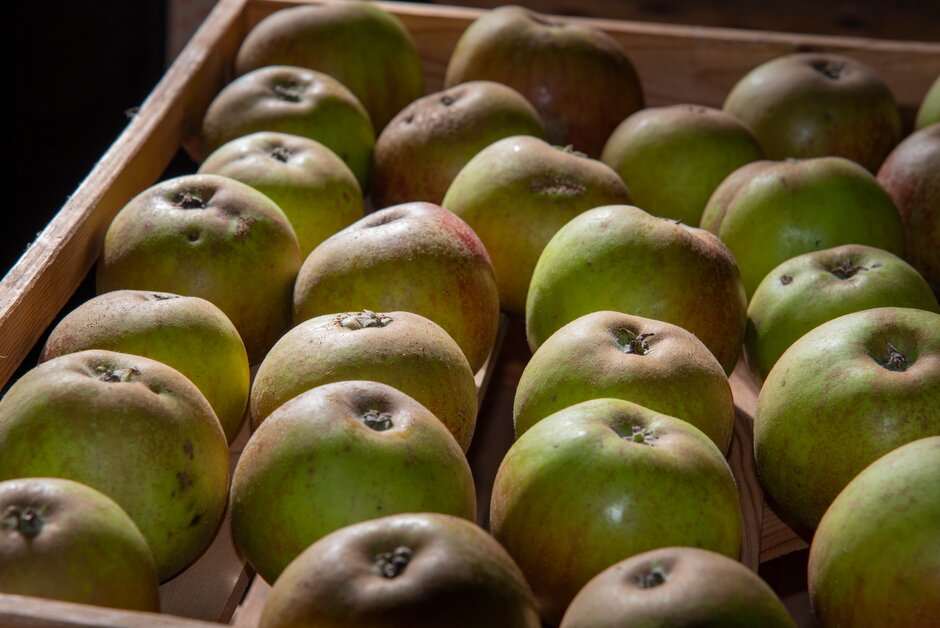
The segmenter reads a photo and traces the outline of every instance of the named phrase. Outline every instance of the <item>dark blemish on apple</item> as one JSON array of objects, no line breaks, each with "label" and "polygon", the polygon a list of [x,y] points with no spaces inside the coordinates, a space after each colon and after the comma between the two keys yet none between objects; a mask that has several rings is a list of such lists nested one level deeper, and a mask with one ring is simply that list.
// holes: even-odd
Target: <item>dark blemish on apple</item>
[{"label": "dark blemish on apple", "polygon": [[276,97],[287,102],[300,102],[304,89],[303,85],[293,81],[287,81],[275,84],[272,88],[272,90]]},{"label": "dark blemish on apple", "polygon": [[456,97],[448,95],[443,95],[445,96],[440,97],[440,103],[446,107],[451,105],[457,101]]},{"label": "dark blemish on apple", "polygon": [[374,562],[372,568],[373,573],[389,579],[395,578],[403,573],[413,556],[413,552],[409,547],[401,546],[390,552],[381,553],[375,556]]},{"label": "dark blemish on apple", "polygon": [[27,538],[32,539],[39,535],[44,525],[45,521],[40,510],[32,506],[27,506],[24,508],[14,505],[10,505],[4,512],[1,522],[3,529],[16,531]]},{"label": "dark blemish on apple", "polygon": [[240,243],[245,241],[249,235],[253,224],[258,220],[251,216],[239,216],[236,218],[235,239]]},{"label": "dark blemish on apple", "polygon": [[156,301],[165,301],[180,298],[179,295],[164,294],[156,293],[151,293],[150,297]]},{"label": "dark blemish on apple", "polygon": [[269,156],[273,159],[280,162],[285,163],[288,161],[292,154],[292,152],[287,148],[283,146],[276,146],[269,151]]},{"label": "dark blemish on apple", "polygon": [[186,237],[189,242],[194,243],[198,241],[200,237],[200,233],[198,229],[193,229],[186,232]]},{"label": "dark blemish on apple", "polygon": [[192,442],[190,440],[186,440],[182,445],[182,449],[185,455],[191,460],[193,459],[194,455],[194,450]]},{"label": "dark blemish on apple", "polygon": [[895,347],[890,342],[886,342],[887,350],[887,355],[876,359],[879,364],[886,369],[891,371],[900,372],[906,371],[909,366],[909,362],[906,356],[904,355]]},{"label": "dark blemish on apple", "polygon": [[841,76],[844,70],[845,66],[843,63],[826,60],[817,60],[810,63],[810,64],[813,69],[827,78],[833,80],[838,80]]},{"label": "dark blemish on apple", "polygon": [[881,263],[874,263],[876,264],[872,264],[870,268],[873,269],[879,268],[883,266],[882,265]]},{"label": "dark blemish on apple", "polygon": [[188,527],[192,527],[197,526],[201,519],[202,514],[196,514],[191,520],[188,525]]},{"label": "dark blemish on apple", "polygon": [[177,480],[180,492],[184,492],[193,486],[193,481],[188,472],[183,471],[177,473]]},{"label": "dark blemish on apple", "polygon": [[633,354],[642,356],[652,352],[647,339],[655,335],[654,333],[646,333],[636,334],[629,330],[621,329],[614,332],[615,341],[622,352],[629,354]]},{"label": "dark blemish on apple", "polygon": [[821,240],[816,240],[815,243],[815,247],[817,247],[818,248],[821,244]]},{"label": "dark blemish on apple", "polygon": [[187,210],[192,209],[204,209],[206,206],[206,201],[196,193],[185,191],[176,197],[175,201],[174,201],[177,206]]},{"label": "dark blemish on apple", "polygon": [[402,120],[402,123],[408,125],[412,124],[414,120],[414,114],[410,114]]},{"label": "dark blemish on apple", "polygon": [[133,381],[136,377],[140,375],[140,371],[134,367],[130,367],[125,369],[114,369],[106,365],[98,365],[95,369],[94,376],[101,381],[111,383],[121,383]]},{"label": "dark blemish on apple", "polygon": [[385,431],[394,427],[391,413],[371,409],[363,413],[360,417],[361,422],[374,431]]},{"label": "dark blemish on apple", "polygon": [[641,589],[649,589],[657,587],[665,583],[667,579],[667,573],[664,567],[658,565],[652,567],[646,572],[634,575],[633,581],[636,586]]},{"label": "dark blemish on apple", "polygon": [[789,285],[793,282],[793,278],[791,275],[785,274],[781,276],[780,276],[779,280],[782,285]]},{"label": "dark blemish on apple", "polygon": [[862,270],[867,271],[866,267],[856,264],[854,264],[850,258],[847,258],[834,267],[829,269],[829,272],[841,280],[848,280]]}]

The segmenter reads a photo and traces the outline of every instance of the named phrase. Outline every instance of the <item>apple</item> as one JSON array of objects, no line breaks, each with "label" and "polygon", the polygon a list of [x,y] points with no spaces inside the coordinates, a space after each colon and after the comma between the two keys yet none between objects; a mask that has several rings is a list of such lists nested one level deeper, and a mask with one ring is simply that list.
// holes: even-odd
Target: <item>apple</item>
[{"label": "apple", "polygon": [[440,204],[453,180],[470,159],[483,149],[502,138],[518,135],[544,136],[544,128],[536,110],[524,97],[510,87],[491,81],[471,81],[421,98],[404,108],[381,133],[376,142],[372,197],[377,208],[413,201],[424,201]]},{"label": "apple", "polygon": [[773,59],[752,70],[737,83],[726,98],[723,108],[750,127],[769,159],[841,156],[858,163],[875,173],[886,156],[902,137],[901,117],[893,95],[880,76],[870,67],[854,59],[832,53],[812,52],[787,55]]},{"label": "apple", "polygon": [[878,181],[892,198],[900,213],[906,241],[906,258],[927,279],[936,293],[940,294],[940,175],[940,122],[927,127],[906,138],[888,157],[877,175]]},{"label": "apple", "polygon": [[734,421],[734,402],[729,382],[720,364],[705,345],[690,332],[672,324],[617,312],[603,311],[585,315],[562,327],[540,346],[526,366],[516,390],[513,414],[516,434],[520,436],[542,419],[576,403],[599,398],[616,398],[634,402],[655,411],[687,421],[704,432],[722,452],[728,452]]},{"label": "apple", "polygon": [[605,570],[591,580],[577,595],[567,610],[561,623],[561,628],[619,628],[625,626],[710,626],[732,628],[750,628],[756,626],[771,628],[797,628],[795,623],[774,591],[756,574],[737,561],[715,552],[689,547],[672,547],[645,552],[624,560]]},{"label": "apple", "polygon": [[[892,200],[871,174],[857,164],[841,157],[823,157],[814,159],[783,161],[749,168],[752,177],[746,181],[738,177],[723,183],[714,194],[727,202],[723,209],[711,201],[703,219],[730,249],[738,263],[749,299],[766,275],[782,262],[802,254],[846,244],[861,244],[883,249],[898,255],[903,254],[904,236],[900,216]],[[726,183],[732,190],[723,189]]]},{"label": "apple", "polygon": [[296,236],[283,212],[263,194],[240,182],[216,175],[188,175],[158,183],[131,200],[116,216],[107,231],[96,277],[98,293],[127,289],[159,291],[206,299],[222,310],[239,331],[251,363],[259,362],[270,347],[290,327],[292,287],[302,260]]},{"label": "apple", "polygon": [[468,448],[474,432],[477,408],[477,391],[473,373],[466,358],[458,345],[440,326],[419,315],[407,312],[378,313],[363,311],[320,316],[302,323],[286,334],[270,351],[258,370],[251,390],[251,420],[254,430],[275,410],[285,402],[305,391],[327,383],[348,380],[372,380],[386,384],[410,396],[431,411],[448,429],[465,452]]},{"label": "apple", "polygon": [[711,233],[670,220],[651,216],[639,208],[621,205],[595,208],[578,216],[561,228],[544,249],[533,274],[526,307],[526,328],[529,346],[534,351],[554,333],[569,322],[591,312],[611,310],[674,324],[692,332],[714,355],[726,373],[730,373],[736,364],[744,334],[747,304],[741,277],[733,256],[726,246]]},{"label": "apple", "polygon": [[93,605],[143,611],[159,612],[160,602],[157,575],[153,557],[145,539],[128,515],[110,498],[98,491],[79,483],[56,478],[29,478],[0,482],[0,593],[32,596]]},{"label": "apple", "polygon": [[104,493],[124,509],[143,534],[153,554],[160,581],[165,581],[195,561],[212,541],[225,507],[229,470],[228,449],[224,433],[209,404],[195,385],[173,368],[147,358],[108,351],[90,350],[65,355],[41,364],[21,377],[0,401],[0,481],[28,477],[57,477],[81,482]]},{"label": "apple", "polygon": [[232,140],[212,153],[199,168],[198,174],[217,174],[238,180],[265,194],[279,206],[288,218],[297,236],[304,259],[320,242],[364,216],[364,203],[360,187],[352,171],[337,155],[318,142],[304,137],[272,132],[259,132]]},{"label": "apple", "polygon": [[740,553],[742,523],[740,506],[733,476],[720,451],[704,433],[687,423],[623,400],[596,399],[571,406],[538,422],[515,442],[500,465],[493,489],[490,518],[491,532],[518,564],[533,590],[542,620],[556,626],[576,593],[601,571],[625,558],[659,547],[690,546],[713,550],[735,559]]},{"label": "apple", "polygon": [[893,254],[867,246],[851,244],[801,255],[784,262],[771,271],[759,285],[749,304],[745,348],[749,364],[761,380],[765,378],[785,350],[806,333],[826,322],[845,314],[880,307],[916,308],[940,313],[940,305],[926,282],[915,269]]},{"label": "apple", "polygon": [[627,189],[616,173],[603,163],[567,149],[559,149],[535,137],[517,136],[495,142],[477,154],[459,173],[447,191],[442,205],[465,220],[478,234],[491,255],[503,310],[524,314],[526,297],[533,270],[545,245],[564,224],[584,211],[602,205],[630,202]]},{"label": "apple", "polygon": [[475,489],[469,466],[458,443],[438,418],[411,397],[382,383],[357,381],[331,383],[304,392],[278,408],[259,427],[245,447],[234,471],[231,490],[231,516],[233,541],[249,564],[270,584],[304,549],[324,536],[350,524],[403,512],[439,512],[474,520],[476,506]]},{"label": "apple", "polygon": [[520,571],[503,548],[481,528],[461,518],[438,514],[423,513],[395,515],[348,526],[317,541],[292,562],[276,582],[264,607],[260,624],[261,628],[285,628],[289,626],[342,626],[348,628],[442,628],[541,628],[531,592]]},{"label": "apple", "polygon": [[549,141],[554,144],[567,145],[595,157],[599,155],[608,136],[624,118],[643,107],[643,91],[635,69],[620,44],[606,33],[587,25],[566,22],[516,6],[505,6],[488,11],[470,25],[458,41],[447,66],[445,84],[449,87],[472,80],[491,80],[509,85],[528,99],[538,111],[544,122]]},{"label": "apple", "polygon": [[479,238],[463,220],[437,205],[417,202],[395,206],[370,214],[322,243],[306,259],[297,278],[294,293],[294,324],[317,316],[367,309],[378,312],[407,311],[421,315],[439,325],[458,343],[475,373],[483,366],[493,347],[499,324],[499,298],[490,258]]},{"label": "apple", "polygon": [[940,75],[933,82],[925,96],[918,111],[915,124],[915,128],[919,130],[940,122]]},{"label": "apple", "polygon": [[879,457],[911,441],[940,434],[940,314],[914,309],[887,307],[848,314],[822,324],[796,341],[781,357],[770,372],[760,392],[754,423],[755,458],[761,483],[783,514],[804,531],[814,530],[828,507],[849,481]]},{"label": "apple", "polygon": [[601,159],[621,176],[630,191],[634,203],[653,215],[676,219],[697,226],[710,196],[725,178],[740,167],[763,158],[761,147],[748,128],[733,116],[720,110],[696,105],[675,105],[641,110],[631,115],[617,127],[606,143]]},{"label": "apple", "polygon": [[750,181],[762,173],[774,167],[777,162],[766,160],[760,160],[745,165],[734,171],[721,182],[709,198],[702,215],[699,225],[702,228],[717,234],[723,221],[730,202],[742,187],[746,186]]},{"label": "apple", "polygon": [[376,129],[380,130],[405,106],[423,94],[423,74],[419,55],[411,36],[398,18],[375,4],[367,2],[342,2],[311,6],[301,6],[277,11],[260,22],[250,31],[238,50],[235,69],[240,75],[270,65],[287,65],[304,67],[331,75],[348,87],[364,105]]},{"label": "apple", "polygon": [[220,309],[204,299],[157,292],[120,290],[100,295],[86,302],[65,316],[52,331],[41,352],[39,361],[44,362],[62,355],[88,349],[100,349],[143,356],[167,364],[180,372],[198,387],[212,407],[223,428],[229,443],[233,441],[242,424],[249,395],[249,363],[244,345],[235,327]]},{"label": "apple", "polygon": [[240,76],[222,90],[211,103],[203,120],[198,158],[203,159],[230,140],[261,131],[278,132],[302,136],[319,142],[339,156],[355,175],[362,190],[369,188],[375,133],[367,112],[349,89],[333,77],[312,70],[291,66],[267,66]]},{"label": "apple", "polygon": [[808,588],[814,614],[822,626],[878,627],[883,626],[931,626],[940,614],[940,597],[936,594],[940,568],[940,436],[915,440],[888,453],[869,465],[845,487],[826,512],[813,539],[809,557]]}]

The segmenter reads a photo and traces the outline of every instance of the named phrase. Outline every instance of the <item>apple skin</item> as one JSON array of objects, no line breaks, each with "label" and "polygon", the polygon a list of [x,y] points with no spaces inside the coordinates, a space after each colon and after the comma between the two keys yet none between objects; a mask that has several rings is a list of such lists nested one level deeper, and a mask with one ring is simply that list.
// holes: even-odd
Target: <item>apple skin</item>
[{"label": "apple skin", "polygon": [[562,326],[588,313],[605,310],[624,312],[677,325],[695,334],[716,357],[726,373],[730,373],[736,364],[744,334],[747,303],[740,274],[732,254],[720,240],[709,232],[650,215],[638,208],[621,205],[595,208],[573,219],[556,234],[545,248],[533,274],[526,307],[526,327],[529,346],[534,351]]},{"label": "apple skin", "polygon": [[925,96],[918,111],[915,123],[915,129],[920,130],[935,124],[940,123],[940,75],[934,81]]},{"label": "apple skin", "polygon": [[870,67],[852,58],[829,53],[798,53],[773,59],[752,70],[734,86],[724,103],[724,110],[737,117],[750,127],[769,159],[841,156],[858,163],[872,173],[876,172],[884,159],[902,137],[901,117],[895,99],[881,77]]},{"label": "apple skin", "polygon": [[618,312],[604,311],[585,315],[562,327],[540,346],[526,366],[516,390],[513,416],[516,434],[520,436],[541,419],[574,404],[596,398],[617,398],[633,402],[655,411],[687,421],[704,432],[722,452],[726,453],[730,444],[734,420],[734,402],[729,382],[720,364],[704,344],[691,333],[675,325]]},{"label": "apple skin", "polygon": [[[880,456],[911,441],[940,434],[940,314],[907,308],[878,308],[841,316],[815,328],[794,343],[779,359],[760,390],[754,424],[755,457],[761,483],[783,513],[806,532],[814,530],[828,507],[850,480]],[[893,370],[891,346],[903,357],[894,359],[907,370]]]},{"label": "apple skin", "polygon": [[407,312],[350,312],[321,316],[301,323],[278,341],[258,369],[251,391],[251,425],[256,430],[263,420],[285,402],[305,391],[327,383],[354,379],[378,381],[407,394],[430,410],[446,426],[466,453],[475,429],[477,406],[477,391],[473,373],[461,349],[442,328],[422,316]]},{"label": "apple skin", "polygon": [[773,168],[777,162],[764,160],[749,163],[735,170],[723,180],[711,195],[704,209],[699,226],[717,235],[724,219],[729,205],[734,196],[753,179],[764,172]]},{"label": "apple skin", "polygon": [[58,477],[84,483],[110,497],[127,512],[148,542],[154,557],[160,581],[165,581],[195,561],[211,543],[225,507],[229,470],[228,446],[220,424],[199,389],[175,369],[147,358],[108,351],[90,350],[65,355],[41,364],[16,381],[0,403],[0,480],[28,477]]},{"label": "apple skin", "polygon": [[147,542],[131,519],[115,502],[101,492],[79,483],[57,478],[29,478],[0,482],[0,593],[32,596],[98,606],[153,612],[159,612],[160,602],[156,567]]},{"label": "apple skin", "polygon": [[323,240],[364,216],[364,203],[360,187],[352,171],[337,155],[318,142],[304,137],[272,132],[260,132],[232,140],[212,153],[199,168],[198,174],[215,174],[235,179],[250,186],[266,195],[280,207],[291,223],[299,242],[304,258]]},{"label": "apple skin", "polygon": [[423,201],[440,204],[453,180],[472,157],[491,144],[506,137],[519,135],[544,136],[544,128],[536,110],[524,97],[510,87],[491,81],[471,81],[421,98],[404,108],[383,131],[376,142],[372,197],[377,208],[413,201]]},{"label": "apple skin", "polygon": [[290,327],[292,289],[301,261],[299,244],[286,216],[270,199],[248,186],[232,179],[215,175],[189,175],[161,182],[138,195],[119,212],[107,231],[96,277],[98,294],[123,289],[159,291],[206,299],[223,311],[239,331],[251,363],[258,363],[270,347]]},{"label": "apple skin", "polygon": [[557,626],[572,599],[591,578],[622,559],[657,547],[690,546],[713,550],[736,559],[740,552],[742,523],[739,501],[731,470],[718,449],[704,433],[687,423],[622,400],[597,399],[577,404],[540,421],[515,442],[500,465],[493,489],[490,519],[491,532],[519,565],[533,590],[542,620]]},{"label": "apple skin", "polygon": [[222,90],[211,103],[203,119],[199,157],[203,159],[220,147],[233,139],[261,131],[278,132],[302,136],[319,142],[339,156],[355,175],[361,189],[368,189],[371,172],[375,133],[367,112],[349,89],[333,77],[312,70],[291,66],[267,66],[240,76]]},{"label": "apple skin", "polygon": [[567,145],[594,157],[599,155],[609,135],[623,119],[644,106],[643,91],[635,69],[620,44],[602,31],[588,26],[563,22],[517,6],[506,6],[489,11],[472,23],[459,39],[448,65],[445,80],[447,87],[473,80],[492,80],[508,85],[526,97],[537,109],[545,125],[549,141],[554,144]]},{"label": "apple skin", "polygon": [[757,626],[772,628],[797,628],[795,623],[774,591],[756,574],[737,561],[715,552],[689,547],[672,547],[645,552],[622,561],[600,573],[581,590],[570,605],[561,623],[561,628],[620,628],[624,626],[703,627],[751,628]]},{"label": "apple skin", "polygon": [[236,328],[220,309],[204,299],[157,292],[119,290],[100,295],[86,302],[65,316],[53,330],[46,342],[39,357],[40,363],[66,354],[89,349],[100,349],[143,356],[166,364],[179,371],[198,387],[212,407],[230,443],[234,440],[242,424],[249,395],[250,374],[247,353]]},{"label": "apple skin", "polygon": [[841,157],[824,157],[815,159],[781,161],[768,165],[753,164],[747,167],[753,175],[747,182],[738,177],[726,182],[731,190],[719,188],[714,194],[728,201],[723,209],[710,202],[703,219],[730,249],[738,263],[749,299],[766,275],[782,262],[802,254],[846,244],[861,244],[883,249],[900,256],[904,248],[903,228],[898,211],[891,199],[873,176],[857,164]]},{"label": "apple skin", "polygon": [[520,571],[503,548],[486,532],[467,520],[441,514],[423,513],[396,515],[356,524],[337,531],[314,543],[290,564],[275,584],[266,603],[260,623],[261,628],[284,628],[301,625],[323,628],[442,628],[541,628],[531,592]]},{"label": "apple skin", "polygon": [[374,4],[366,2],[342,2],[279,10],[258,23],[247,36],[239,49],[236,60],[236,70],[240,75],[270,65],[292,65],[319,71],[334,77],[348,87],[363,104],[377,130],[381,130],[402,108],[423,94],[423,74],[418,52],[410,34],[398,18]]},{"label": "apple skin", "polygon": [[808,586],[813,612],[821,626],[853,626],[861,628],[887,626],[932,626],[940,614],[940,598],[936,595],[940,569],[940,448],[940,436],[913,441],[886,454],[867,467],[845,487],[826,512],[813,539],[809,557]]},{"label": "apple skin", "polygon": [[906,240],[905,257],[925,278],[936,293],[940,294],[940,178],[937,174],[940,170],[940,122],[917,132],[905,139],[888,157],[878,173],[878,181],[891,197],[899,210]]},{"label": "apple skin", "polygon": [[630,197],[626,187],[615,172],[601,162],[570,151],[554,147],[536,137],[516,136],[495,142],[477,154],[459,173],[447,191],[442,205],[465,220],[477,233],[490,253],[499,287],[501,306],[507,311],[523,314],[531,276],[542,250],[555,233],[572,218],[597,206],[630,202]]},{"label": "apple skin", "polygon": [[763,279],[749,303],[745,347],[748,363],[760,380],[765,378],[784,351],[807,332],[830,320],[846,314],[881,307],[899,307],[921,309],[940,313],[940,306],[927,283],[910,265],[891,253],[862,245],[845,245],[794,257],[779,265]]},{"label": "apple skin", "polygon": [[263,422],[247,443],[233,473],[230,502],[233,540],[244,557],[267,582],[272,583],[304,549],[327,534],[351,524],[400,512],[436,512],[475,519],[476,499],[470,468],[460,446],[436,416],[404,393],[377,382],[347,381],[328,384],[306,391],[281,406]]},{"label": "apple skin", "polygon": [[763,158],[761,147],[748,128],[733,116],[723,111],[696,105],[683,104],[666,107],[650,108],[636,112],[621,123],[606,142],[601,159],[621,176],[630,191],[634,203],[653,215],[676,219],[690,225],[698,225],[710,196],[724,179],[738,168]]},{"label": "apple skin", "polygon": [[478,237],[466,223],[452,213],[436,205],[417,202],[390,207],[367,216],[325,241],[308,256],[297,278],[294,293],[294,324],[318,316],[365,309],[376,311],[408,311],[421,315],[442,327],[460,346],[475,373],[481,368],[491,352],[499,326],[499,295],[489,255]]}]

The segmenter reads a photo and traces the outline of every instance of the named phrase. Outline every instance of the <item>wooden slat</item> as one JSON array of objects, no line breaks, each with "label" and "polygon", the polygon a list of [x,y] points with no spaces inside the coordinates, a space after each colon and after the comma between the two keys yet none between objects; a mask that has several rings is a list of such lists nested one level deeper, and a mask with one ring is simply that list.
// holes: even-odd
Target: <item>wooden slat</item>
[{"label": "wooden slat", "polygon": [[150,613],[99,608],[94,606],[0,593],[0,626],[7,628],[69,628],[88,627],[111,628],[219,628],[217,624]]},{"label": "wooden slat", "polygon": [[735,421],[728,461],[736,480],[742,510],[743,528],[741,562],[756,572],[761,561],[762,535],[762,525],[764,513],[764,504],[763,491],[759,482],[753,452],[753,417],[757,399],[758,389],[746,372],[746,367],[742,358],[731,375],[730,381],[735,402]]}]

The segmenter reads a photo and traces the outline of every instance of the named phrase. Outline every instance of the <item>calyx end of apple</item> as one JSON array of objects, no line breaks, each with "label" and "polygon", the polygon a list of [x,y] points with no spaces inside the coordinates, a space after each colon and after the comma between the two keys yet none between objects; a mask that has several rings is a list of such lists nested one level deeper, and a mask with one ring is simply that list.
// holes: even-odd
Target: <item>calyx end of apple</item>
[{"label": "calyx end of apple", "polygon": [[898,372],[902,372],[906,371],[910,364],[907,357],[889,342],[886,342],[887,354],[882,358],[876,361],[883,367],[888,370]]},{"label": "calyx end of apple", "polygon": [[626,329],[621,329],[614,332],[616,342],[621,351],[628,354],[633,354],[642,356],[649,354],[652,350],[647,339],[655,335],[655,333],[642,333],[638,334]]},{"label": "calyx end of apple", "polygon": [[385,431],[394,427],[391,413],[373,409],[369,409],[360,416],[360,421],[369,428],[375,431]]},{"label": "calyx end of apple", "polygon": [[97,365],[94,370],[93,376],[101,381],[109,383],[124,383],[133,381],[141,374],[140,370],[134,367],[122,368],[116,368],[106,365]]},{"label": "calyx end of apple", "polygon": [[190,191],[185,191],[177,196],[175,203],[177,206],[187,210],[194,209],[205,209],[208,203],[202,197],[195,193]]},{"label": "calyx end of apple", "polygon": [[840,62],[829,60],[816,60],[810,64],[813,69],[827,78],[831,80],[836,80],[840,79],[845,68],[845,64]]},{"label": "calyx end of apple", "polygon": [[366,309],[360,312],[339,314],[336,319],[336,323],[345,328],[351,330],[358,330],[368,328],[376,328],[385,327],[395,320],[386,314],[376,313]]},{"label": "calyx end of apple", "polygon": [[665,568],[660,565],[654,565],[649,569],[641,573],[632,575],[632,582],[637,588],[644,589],[649,589],[658,587],[665,583],[668,579],[668,574]]},{"label": "calyx end of apple", "polygon": [[273,159],[282,163],[286,163],[292,155],[292,152],[285,146],[280,145],[272,148],[269,153],[269,156]]},{"label": "calyx end of apple", "polygon": [[410,562],[413,556],[413,552],[409,547],[401,546],[390,552],[386,552],[376,555],[372,567],[372,572],[384,578],[389,579],[395,578],[402,574]]},{"label": "calyx end of apple", "polygon": [[31,539],[37,537],[40,533],[45,523],[45,519],[41,509],[31,506],[22,507],[14,505],[10,505],[5,511],[2,518],[2,528],[9,530],[15,530],[23,536]]},{"label": "calyx end of apple", "polygon": [[638,444],[649,446],[653,446],[658,438],[654,431],[650,428],[645,428],[637,424],[629,425],[622,424],[614,427],[614,431],[623,439]]},{"label": "calyx end of apple", "polygon": [[860,271],[867,271],[868,268],[852,262],[851,258],[847,258],[836,266],[829,269],[829,272],[841,280],[845,280],[849,279],[855,275]]}]

